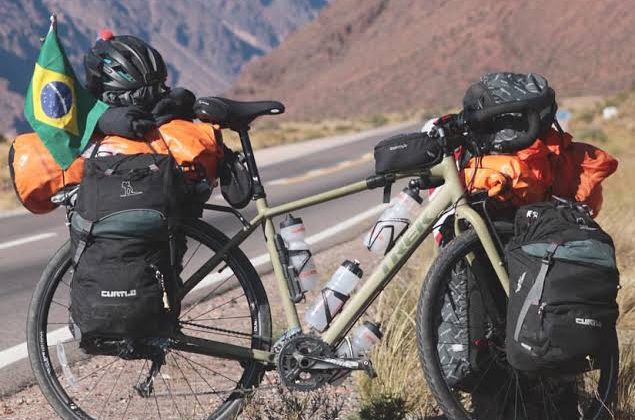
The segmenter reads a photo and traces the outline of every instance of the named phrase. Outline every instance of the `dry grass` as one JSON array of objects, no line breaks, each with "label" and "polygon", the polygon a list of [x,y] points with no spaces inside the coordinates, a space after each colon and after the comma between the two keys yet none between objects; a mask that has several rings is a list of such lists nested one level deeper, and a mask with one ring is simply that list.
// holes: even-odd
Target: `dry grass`
[{"label": "dry grass", "polygon": [[616,419],[635,419],[635,354],[634,341],[628,339],[628,342],[622,344],[620,358],[620,370],[617,395]]},{"label": "dry grass", "polygon": [[[416,308],[422,278],[429,265],[432,245],[428,243],[415,253],[409,262],[383,292],[372,316],[381,322],[381,329],[385,336],[372,352],[371,359],[378,376],[373,381],[362,375],[358,376],[359,391],[362,399],[361,419],[372,418],[384,418],[399,419],[398,413],[406,413],[411,416],[425,417],[438,415],[438,410],[428,389],[419,362],[416,340],[415,319]],[[381,415],[386,412],[387,418]]]}]

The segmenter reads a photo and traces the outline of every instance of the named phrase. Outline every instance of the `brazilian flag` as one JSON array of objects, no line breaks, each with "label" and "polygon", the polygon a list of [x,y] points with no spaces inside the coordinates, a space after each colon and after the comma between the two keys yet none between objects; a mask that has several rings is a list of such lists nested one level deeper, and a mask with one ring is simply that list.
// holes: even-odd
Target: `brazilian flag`
[{"label": "brazilian flag", "polygon": [[51,27],[42,45],[30,85],[26,94],[24,114],[27,120],[59,165],[65,170],[83,152],[89,141],[99,118],[108,107],[108,105],[96,99],[80,85],[58,39],[54,17],[52,17]]}]

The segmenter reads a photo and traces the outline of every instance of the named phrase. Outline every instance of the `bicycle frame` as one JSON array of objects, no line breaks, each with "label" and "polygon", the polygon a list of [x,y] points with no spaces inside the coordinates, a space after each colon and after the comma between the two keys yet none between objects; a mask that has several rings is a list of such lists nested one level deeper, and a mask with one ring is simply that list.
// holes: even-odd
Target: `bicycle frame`
[{"label": "bicycle frame", "polygon": [[[472,209],[464,196],[465,188],[459,179],[459,173],[453,156],[444,156],[441,162],[429,170],[428,174],[445,180],[442,188],[399,239],[391,250],[386,254],[372,274],[363,282],[360,288],[348,301],[341,312],[321,337],[327,344],[334,346],[338,344],[425,239],[442,213],[451,206],[455,206],[456,218],[466,220],[476,232],[504,290],[509,295],[509,283],[508,276],[486,223],[476,211]],[[260,193],[256,200],[258,215],[239,232],[215,255],[208,260],[187,282],[182,293],[183,296],[191,290],[214,268],[218,265],[226,252],[241,243],[260,225],[264,225],[264,232],[267,250],[271,260],[278,290],[282,301],[288,329],[295,328],[302,328],[295,305],[290,296],[288,286],[274,240],[276,233],[272,218],[289,212],[319,204],[381,186],[370,179],[353,183],[336,189],[273,207],[269,207],[257,172],[250,169],[256,183],[261,186]],[[240,360],[248,359],[271,363],[275,360],[274,353],[249,349],[220,342],[214,350],[215,342],[207,341],[202,353]],[[396,174],[392,180],[416,176],[412,173]],[[246,151],[248,164],[252,160],[255,168],[255,161],[250,148]],[[201,341],[194,343],[188,338],[183,341],[201,345]]]}]

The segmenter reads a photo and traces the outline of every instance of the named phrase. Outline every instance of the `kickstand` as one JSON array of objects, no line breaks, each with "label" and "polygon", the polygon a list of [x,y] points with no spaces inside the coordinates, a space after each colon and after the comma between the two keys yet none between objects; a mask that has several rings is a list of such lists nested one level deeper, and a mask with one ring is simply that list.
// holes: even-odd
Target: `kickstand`
[{"label": "kickstand", "polygon": [[148,398],[152,394],[154,389],[153,385],[155,377],[159,374],[161,366],[165,363],[165,358],[157,359],[152,359],[152,364],[148,374],[145,380],[134,386],[134,388],[137,392],[142,398]]}]

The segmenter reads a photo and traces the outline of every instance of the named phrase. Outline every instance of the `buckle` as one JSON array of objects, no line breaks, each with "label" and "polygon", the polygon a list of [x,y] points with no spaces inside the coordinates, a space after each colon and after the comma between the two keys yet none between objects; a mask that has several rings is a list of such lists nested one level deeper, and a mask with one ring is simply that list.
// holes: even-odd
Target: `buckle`
[{"label": "buckle", "polygon": [[557,249],[560,245],[561,244],[553,242],[549,246],[545,254],[542,258],[542,262],[548,265],[550,265],[552,261],[554,255]]}]

